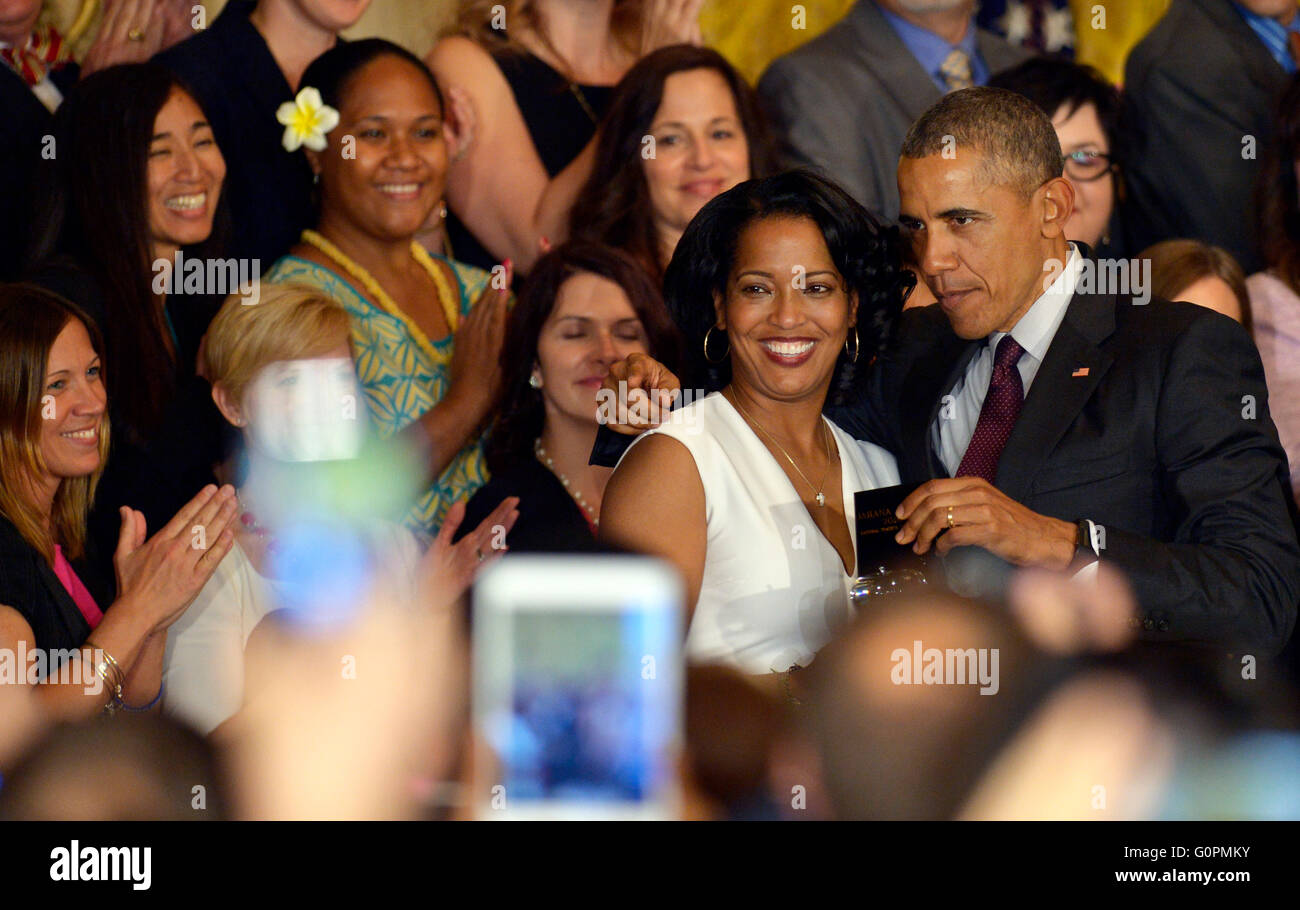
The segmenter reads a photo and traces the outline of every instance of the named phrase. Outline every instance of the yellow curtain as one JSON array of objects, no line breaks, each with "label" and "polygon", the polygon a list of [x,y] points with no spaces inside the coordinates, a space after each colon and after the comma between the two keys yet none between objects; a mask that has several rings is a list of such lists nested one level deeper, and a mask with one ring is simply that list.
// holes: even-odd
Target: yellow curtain
[{"label": "yellow curtain", "polygon": [[[788,0],[708,0],[701,13],[701,26],[706,42],[720,51],[751,81],[756,80],[771,60],[820,34],[846,14],[855,0],[806,0],[802,3],[793,3]],[[1170,0],[1070,0],[1076,27],[1078,60],[1093,65],[1117,83],[1122,80],[1124,62],[1129,51],[1167,10]]]},{"label": "yellow curtain", "polygon": [[[771,61],[823,32],[845,15],[855,0],[707,0],[701,14],[701,28],[707,43],[722,53],[753,83]],[[1171,0],[1070,0],[1076,26],[1078,60],[1092,64],[1116,82],[1121,81],[1125,56],[1167,9]],[[356,28],[349,31],[353,36],[380,35],[396,40],[422,56],[431,47],[437,28],[447,21],[454,8],[454,0],[375,0]],[[46,0],[46,15],[66,30],[73,23],[84,6],[97,7],[101,0]],[[77,52],[84,53],[98,25],[99,11],[95,9],[88,29],[76,43]],[[224,0],[203,0],[211,20],[224,4]]]},{"label": "yellow curtain", "polygon": [[1122,84],[1124,64],[1129,52],[1166,12],[1171,0],[1069,0],[1074,15],[1076,38],[1076,58],[1095,67],[1114,82]]},{"label": "yellow curtain", "polygon": [[707,0],[701,12],[701,30],[706,43],[720,52],[752,83],[756,81],[771,60],[791,50],[823,32],[841,18],[853,4],[854,0],[805,0],[797,3],[790,0]]}]

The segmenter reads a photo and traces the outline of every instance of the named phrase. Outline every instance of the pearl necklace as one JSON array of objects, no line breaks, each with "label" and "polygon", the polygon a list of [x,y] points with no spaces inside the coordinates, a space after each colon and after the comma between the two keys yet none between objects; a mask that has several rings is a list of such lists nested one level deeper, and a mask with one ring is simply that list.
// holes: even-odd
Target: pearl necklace
[{"label": "pearl necklace", "polygon": [[559,479],[565,489],[579,506],[586,513],[589,522],[594,527],[599,528],[599,516],[587,502],[580,491],[570,483],[569,479],[560,471],[556,468],[553,461],[544,448],[539,437],[535,442],[534,449],[536,457]]}]

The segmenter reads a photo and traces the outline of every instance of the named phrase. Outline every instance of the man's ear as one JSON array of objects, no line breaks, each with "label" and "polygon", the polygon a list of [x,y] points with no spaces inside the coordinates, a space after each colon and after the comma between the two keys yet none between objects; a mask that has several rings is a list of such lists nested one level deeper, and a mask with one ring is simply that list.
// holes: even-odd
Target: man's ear
[{"label": "man's ear", "polygon": [[242,408],[222,383],[217,383],[212,386],[211,394],[214,402],[224,418],[233,425],[241,428],[247,426],[247,418]]},{"label": "man's ear", "polygon": [[1053,238],[1063,235],[1065,224],[1073,212],[1075,197],[1074,186],[1065,177],[1057,177],[1047,182],[1040,188],[1042,211],[1042,233],[1045,238]]}]

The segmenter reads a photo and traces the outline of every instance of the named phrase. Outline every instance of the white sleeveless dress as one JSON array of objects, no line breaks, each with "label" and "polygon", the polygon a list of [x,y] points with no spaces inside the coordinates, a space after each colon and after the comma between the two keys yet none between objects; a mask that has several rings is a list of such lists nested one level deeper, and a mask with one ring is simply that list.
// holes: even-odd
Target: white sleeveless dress
[{"label": "white sleeveless dress", "polygon": [[[817,527],[784,470],[730,402],[720,393],[715,393],[675,411],[670,421],[638,438],[660,433],[677,440],[690,451],[704,487],[707,528],[707,548],[701,589],[687,636],[686,651],[691,661],[728,664],[748,673],[761,674],[806,665],[851,613],[847,592],[857,575],[856,554],[852,573],[846,574],[838,552]],[[843,511],[853,538],[854,492],[900,483],[895,459],[886,449],[854,439],[827,419],[839,450],[842,468]]]}]

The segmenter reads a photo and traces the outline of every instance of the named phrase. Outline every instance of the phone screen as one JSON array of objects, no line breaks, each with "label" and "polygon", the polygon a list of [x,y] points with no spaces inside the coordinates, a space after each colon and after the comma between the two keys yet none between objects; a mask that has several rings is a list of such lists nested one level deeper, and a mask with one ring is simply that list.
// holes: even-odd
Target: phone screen
[{"label": "phone screen", "polygon": [[[560,817],[664,817],[674,809],[681,708],[681,647],[677,604],[671,595],[652,584],[638,590],[633,579],[627,595],[611,599],[610,588],[597,581],[597,591],[583,591],[584,579],[579,573],[567,580],[535,578],[536,589],[571,593],[568,604],[546,603],[546,594],[533,594],[541,603],[505,603],[481,624],[476,616],[476,674],[484,683],[476,710],[482,732],[497,760],[496,788],[484,814],[491,818],[493,808],[515,814]],[[587,601],[592,593],[606,601],[598,604]],[[500,568],[510,571],[508,557]]]}]

